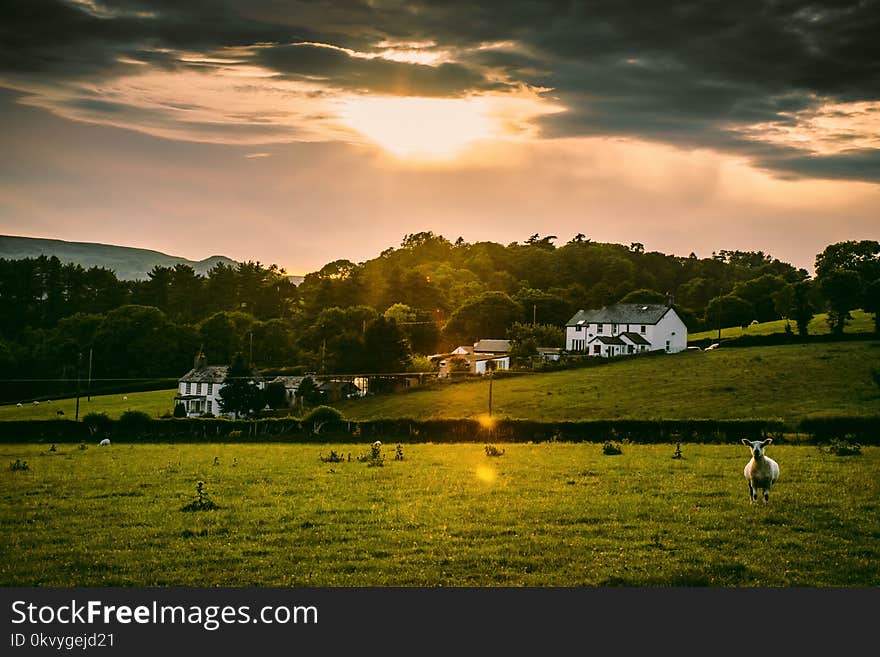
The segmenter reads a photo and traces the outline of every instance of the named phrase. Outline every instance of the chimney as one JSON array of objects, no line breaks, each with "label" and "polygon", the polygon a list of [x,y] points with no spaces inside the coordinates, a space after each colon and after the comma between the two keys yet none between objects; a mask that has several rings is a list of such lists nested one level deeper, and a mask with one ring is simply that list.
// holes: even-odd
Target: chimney
[{"label": "chimney", "polygon": [[672,307],[674,303],[674,296],[671,292],[667,292],[666,295],[666,303],[667,307]]},{"label": "chimney", "polygon": [[194,369],[198,370],[207,367],[207,359],[201,348],[194,360]]}]

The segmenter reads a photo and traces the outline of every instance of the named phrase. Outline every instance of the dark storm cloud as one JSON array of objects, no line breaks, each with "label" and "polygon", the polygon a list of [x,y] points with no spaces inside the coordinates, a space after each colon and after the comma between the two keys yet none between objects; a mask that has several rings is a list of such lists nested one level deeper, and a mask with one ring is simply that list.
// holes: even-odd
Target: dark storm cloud
[{"label": "dark storm cloud", "polygon": [[[0,69],[22,73],[44,73],[58,78],[107,75],[120,65],[121,54],[164,68],[190,66],[162,49],[211,53],[230,47],[264,44],[253,50],[253,61],[291,79],[309,77],[335,88],[397,94],[452,95],[498,88],[502,79],[542,88],[568,110],[542,118],[544,136],[608,135],[646,139],[688,147],[714,148],[753,157],[758,164],[789,175],[877,180],[875,151],[854,149],[822,157],[759,142],[749,128],[756,125],[791,126],[794,114],[831,102],[880,101],[880,2],[718,0],[564,1],[511,0],[504,3],[428,0],[411,2],[321,1],[313,2],[193,2],[121,0],[94,4],[92,11],[57,0],[6,1],[0,4]],[[430,66],[351,56],[345,49],[376,55],[382,41],[430,41],[454,54],[456,62]],[[304,42],[334,46],[339,49],[293,44]]]},{"label": "dark storm cloud", "polygon": [[343,50],[312,44],[299,44],[260,49],[258,59],[261,64],[295,78],[308,79],[322,79],[332,86],[374,93],[425,96],[455,96],[471,91],[497,89],[503,85],[488,82],[484,76],[464,66],[448,63],[432,66],[400,62],[377,58],[370,59],[354,56]]}]

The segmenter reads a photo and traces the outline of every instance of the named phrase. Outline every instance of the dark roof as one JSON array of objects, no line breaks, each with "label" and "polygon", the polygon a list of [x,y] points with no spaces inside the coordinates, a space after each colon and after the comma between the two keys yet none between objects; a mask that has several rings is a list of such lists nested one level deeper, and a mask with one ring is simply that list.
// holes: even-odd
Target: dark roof
[{"label": "dark roof", "polygon": [[[229,366],[223,365],[218,366],[208,366],[192,369],[179,379],[179,382],[212,383],[223,383],[227,376]],[[254,380],[260,380],[261,376],[258,370],[252,369],[251,373]]]},{"label": "dark roof", "polygon": [[196,382],[221,383],[225,380],[228,370],[228,366],[207,366],[189,371],[184,376],[180,378],[180,382]]},{"label": "dark roof", "polygon": [[579,324],[596,323],[639,324],[653,325],[657,323],[672,308],[664,304],[616,304],[598,309],[588,310],[580,310],[567,322],[566,326],[575,326]]},{"label": "dark roof", "polygon": [[299,386],[306,377],[304,376],[277,376],[269,382],[272,383],[280,383],[284,384],[285,388],[290,389],[295,389],[299,387]]},{"label": "dark roof", "polygon": [[505,353],[509,352],[511,347],[510,340],[504,339],[482,339],[473,345],[474,352],[489,353]]},{"label": "dark roof", "polygon": [[625,337],[635,344],[642,345],[650,345],[650,342],[646,339],[640,334],[633,332],[626,332],[619,334],[624,337]]},{"label": "dark roof", "polygon": [[618,345],[625,346],[628,344],[616,336],[607,336],[601,335],[595,337],[588,342],[591,343],[598,340],[604,344],[609,345]]}]

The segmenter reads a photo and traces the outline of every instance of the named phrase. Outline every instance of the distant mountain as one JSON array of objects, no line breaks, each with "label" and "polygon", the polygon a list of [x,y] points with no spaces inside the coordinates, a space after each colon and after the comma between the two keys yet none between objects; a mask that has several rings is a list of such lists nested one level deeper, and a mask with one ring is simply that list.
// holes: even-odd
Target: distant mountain
[{"label": "distant mountain", "polygon": [[198,274],[204,275],[218,263],[236,266],[237,262],[224,256],[214,255],[199,261],[194,261],[152,250],[87,242],[72,242],[59,240],[0,235],[0,258],[13,259],[35,258],[44,255],[48,257],[55,256],[64,263],[75,263],[87,268],[94,266],[103,267],[114,271],[119,280],[142,280],[148,278],[148,272],[158,265],[172,267],[178,264],[190,265]]}]

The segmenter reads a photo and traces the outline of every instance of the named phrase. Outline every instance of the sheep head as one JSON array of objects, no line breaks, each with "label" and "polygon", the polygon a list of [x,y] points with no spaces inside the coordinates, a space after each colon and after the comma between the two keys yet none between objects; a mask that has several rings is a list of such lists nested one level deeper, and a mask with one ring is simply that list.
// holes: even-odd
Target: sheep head
[{"label": "sheep head", "polygon": [[769,438],[762,441],[750,441],[747,439],[743,438],[742,443],[748,447],[753,457],[757,460],[763,458],[764,454],[764,447],[772,443],[772,438]]}]

